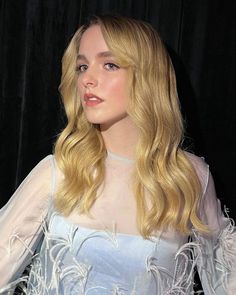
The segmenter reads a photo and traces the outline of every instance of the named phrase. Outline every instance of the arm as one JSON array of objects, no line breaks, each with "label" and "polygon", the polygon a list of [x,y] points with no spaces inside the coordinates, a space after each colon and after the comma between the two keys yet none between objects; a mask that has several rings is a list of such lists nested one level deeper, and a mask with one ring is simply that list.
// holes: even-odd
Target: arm
[{"label": "arm", "polygon": [[29,263],[40,239],[42,236],[42,223],[47,213],[50,197],[53,194],[55,173],[54,162],[53,156],[48,156],[39,163],[30,173],[22,183],[8,202],[0,211],[0,293],[2,288],[7,284],[12,282],[20,277],[25,268]]},{"label": "arm", "polygon": [[197,261],[198,271],[205,295],[227,295],[236,294],[236,286],[234,285],[236,280],[236,232],[234,222],[222,213],[220,201],[216,197],[214,182],[208,167],[201,159],[197,165],[197,172],[201,181],[204,193],[200,207],[200,217],[208,226],[209,230],[209,234],[201,234],[197,232],[194,232],[193,238],[198,245],[201,253],[196,253],[199,257]]}]

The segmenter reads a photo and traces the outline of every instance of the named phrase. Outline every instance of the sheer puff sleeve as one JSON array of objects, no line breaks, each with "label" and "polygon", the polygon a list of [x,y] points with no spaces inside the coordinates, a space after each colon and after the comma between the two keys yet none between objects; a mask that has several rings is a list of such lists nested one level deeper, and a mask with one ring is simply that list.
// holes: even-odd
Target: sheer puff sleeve
[{"label": "sheer puff sleeve", "polygon": [[225,210],[225,214],[222,213],[220,200],[216,196],[214,182],[208,166],[203,159],[193,156],[191,157],[203,188],[203,195],[200,206],[200,216],[204,223],[209,227],[209,234],[201,234],[194,230],[193,231],[193,239],[196,244],[196,248],[195,251],[198,270],[199,275],[205,295],[236,295],[236,230],[234,221],[229,218],[227,210]]},{"label": "sheer puff sleeve", "polygon": [[[50,197],[53,193],[54,187],[54,169],[54,157],[50,155],[45,158],[32,170],[13,195],[9,201],[0,211],[0,294],[4,294],[4,288],[9,290],[9,286],[13,287],[20,281],[24,281],[24,277],[21,277],[22,273],[31,260],[35,250],[42,236],[42,224],[48,210]],[[9,284],[7,288],[5,286]]]}]

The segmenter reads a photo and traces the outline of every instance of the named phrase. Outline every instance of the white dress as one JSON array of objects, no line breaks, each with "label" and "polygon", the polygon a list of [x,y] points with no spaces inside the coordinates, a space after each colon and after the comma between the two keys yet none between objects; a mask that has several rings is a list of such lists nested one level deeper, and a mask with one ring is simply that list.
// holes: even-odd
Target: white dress
[{"label": "white dress", "polygon": [[[20,283],[21,294],[49,295],[64,294],[109,295],[113,294],[122,295],[176,295],[193,294],[193,278],[195,269],[197,269],[205,295],[211,295],[236,294],[236,235],[233,221],[223,215],[220,204],[215,195],[214,184],[208,167],[201,158],[188,154],[196,170],[202,185],[203,193],[200,209],[200,215],[203,221],[207,223],[212,233],[211,235],[202,235],[193,229],[191,237],[187,237],[173,231],[158,233],[149,240],[143,239],[140,235],[118,232],[102,227],[95,229],[92,223],[87,226],[77,221],[75,216],[65,218],[54,209],[53,200],[55,192],[63,177],[57,167],[54,156],[48,156],[37,165],[23,182],[7,204],[0,211],[0,294],[14,294],[15,286]],[[128,180],[134,162],[108,152],[108,156],[106,160],[106,174],[105,187],[102,193],[106,195],[116,194],[121,197],[132,193]],[[28,274],[22,273],[27,266]]]}]

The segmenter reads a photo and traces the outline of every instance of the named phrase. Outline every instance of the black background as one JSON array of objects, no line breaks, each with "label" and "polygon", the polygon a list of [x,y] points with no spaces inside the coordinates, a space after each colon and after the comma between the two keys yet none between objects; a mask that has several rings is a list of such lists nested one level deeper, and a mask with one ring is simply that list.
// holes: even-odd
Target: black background
[{"label": "black background", "polygon": [[234,150],[236,146],[235,134],[236,84],[235,72],[236,66],[236,1],[208,0],[171,0],[129,1],[61,0],[0,0],[0,198],[2,205],[8,200],[15,189],[35,164],[48,154],[52,153],[52,147],[57,135],[64,126],[65,121],[58,90],[61,72],[61,59],[67,44],[79,25],[91,14],[116,13],[145,20],[151,23],[160,33],[170,53],[176,70],[179,94],[182,105],[183,114],[187,125],[187,143],[197,155],[204,156],[210,167],[215,180],[218,196],[225,205],[230,208],[232,218],[236,216],[234,187],[236,183],[235,169],[236,157]]}]

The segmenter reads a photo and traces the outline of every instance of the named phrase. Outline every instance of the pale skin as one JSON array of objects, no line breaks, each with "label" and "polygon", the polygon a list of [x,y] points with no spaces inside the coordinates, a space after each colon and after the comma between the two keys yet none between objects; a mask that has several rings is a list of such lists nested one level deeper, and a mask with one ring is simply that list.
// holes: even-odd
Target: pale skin
[{"label": "pale skin", "polygon": [[[93,25],[84,32],[80,44],[77,65],[78,78],[77,84],[83,107],[88,121],[99,125],[107,150],[126,158],[133,159],[135,148],[138,138],[138,130],[127,114],[126,110],[129,97],[128,70],[118,66],[115,58],[111,53],[108,48],[98,25]],[[67,219],[82,226],[97,229],[107,229],[112,232],[114,230],[113,225],[115,224],[117,232],[135,235],[140,235],[137,228],[136,217],[136,201],[132,194],[128,193],[127,182],[127,171],[132,170],[133,165],[126,166],[108,171],[112,174],[111,181],[106,186],[107,191],[98,198],[92,207],[90,211],[92,218],[84,214],[80,215],[75,209]],[[110,186],[111,184],[111,191],[114,184],[116,188],[114,193],[109,193]],[[87,102],[88,97],[91,99]],[[124,168],[124,173],[121,172]]]},{"label": "pale skin", "polygon": [[[109,50],[98,25],[93,25],[85,31],[80,42],[79,53],[79,57],[77,62],[78,74],[78,88],[84,109],[88,120],[92,123],[99,124],[101,131],[107,150],[127,158],[134,159],[134,147],[136,146],[138,138],[138,132],[137,128],[126,113],[127,104],[129,97],[128,70],[120,67],[117,63],[115,58]],[[85,93],[91,93],[101,98],[103,102],[95,106],[87,106],[83,100]]]}]

